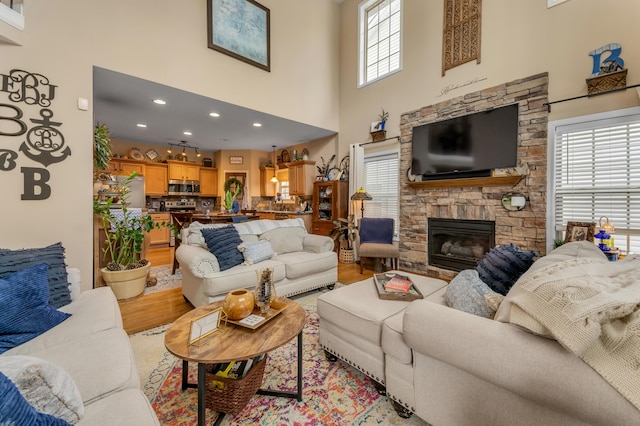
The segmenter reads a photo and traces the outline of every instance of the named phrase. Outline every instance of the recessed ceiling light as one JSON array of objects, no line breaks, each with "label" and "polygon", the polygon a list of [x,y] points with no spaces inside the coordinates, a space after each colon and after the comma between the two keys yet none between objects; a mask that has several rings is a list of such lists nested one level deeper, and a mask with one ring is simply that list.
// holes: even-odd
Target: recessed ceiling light
[{"label": "recessed ceiling light", "polygon": [[262,127],[262,124],[257,122],[256,122],[252,124],[254,125],[252,126],[257,127]]},{"label": "recessed ceiling light", "polygon": [[184,131],[183,134],[189,136],[190,136],[193,134],[189,131]]},{"label": "recessed ceiling light", "polygon": [[212,112],[208,114],[212,117],[220,117],[220,114],[216,112]]},{"label": "recessed ceiling light", "polygon": [[165,105],[166,103],[166,101],[161,99],[154,99],[153,102],[160,105]]},{"label": "recessed ceiling light", "polygon": [[145,128],[148,126],[145,124],[141,123],[137,123],[137,127]]}]

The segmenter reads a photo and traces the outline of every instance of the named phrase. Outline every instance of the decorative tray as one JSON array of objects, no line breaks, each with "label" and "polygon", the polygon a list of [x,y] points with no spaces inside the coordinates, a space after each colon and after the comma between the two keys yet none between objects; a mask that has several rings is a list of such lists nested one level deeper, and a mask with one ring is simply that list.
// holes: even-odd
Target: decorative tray
[{"label": "decorative tray", "polygon": [[252,314],[241,320],[231,320],[225,317],[223,320],[227,323],[229,323],[251,329],[257,329],[268,322],[282,312],[288,305],[287,303],[281,301],[277,298],[272,301],[269,311],[268,311],[263,315],[258,307],[254,308]]},{"label": "decorative tray", "polygon": [[409,277],[404,275],[392,273],[390,274],[373,274],[373,280],[379,295],[379,298],[385,300],[391,300],[410,301],[420,299],[424,297],[420,291],[412,281],[411,283],[410,290],[406,292],[400,291],[387,291],[385,288],[385,284],[394,277],[398,277],[398,278],[411,281]]}]

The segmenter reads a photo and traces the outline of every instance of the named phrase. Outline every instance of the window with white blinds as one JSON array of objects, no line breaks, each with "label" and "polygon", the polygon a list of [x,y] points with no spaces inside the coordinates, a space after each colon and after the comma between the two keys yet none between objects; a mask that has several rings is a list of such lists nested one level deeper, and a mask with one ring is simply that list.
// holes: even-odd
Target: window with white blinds
[{"label": "window with white blinds", "polygon": [[399,156],[397,152],[392,153],[368,155],[364,159],[364,188],[373,199],[365,202],[365,217],[376,217],[393,218],[395,227],[393,236],[397,239],[399,227]]},{"label": "window with white blinds", "polygon": [[359,37],[360,45],[359,70],[359,86],[365,85],[400,70],[401,58],[401,18],[402,0],[369,0],[360,4],[359,9],[360,33]]},{"label": "window with white blinds", "polygon": [[619,116],[600,119],[580,121],[580,117],[573,122],[555,127],[553,153],[553,187],[552,209],[556,235],[560,239],[568,221],[600,223],[600,218],[604,216],[616,227],[616,233],[612,235],[616,247],[631,252],[640,252],[640,111],[634,108],[635,115],[621,110]]}]

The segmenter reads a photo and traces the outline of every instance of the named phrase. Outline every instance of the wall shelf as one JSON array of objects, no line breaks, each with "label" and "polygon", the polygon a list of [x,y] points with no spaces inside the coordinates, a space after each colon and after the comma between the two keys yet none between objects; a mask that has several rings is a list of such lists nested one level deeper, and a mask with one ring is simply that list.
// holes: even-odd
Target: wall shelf
[{"label": "wall shelf", "polygon": [[470,178],[450,179],[434,180],[415,182],[408,182],[407,185],[414,188],[443,188],[466,187],[502,186],[515,186],[524,176],[522,175],[510,175],[506,176],[500,176],[486,177]]}]

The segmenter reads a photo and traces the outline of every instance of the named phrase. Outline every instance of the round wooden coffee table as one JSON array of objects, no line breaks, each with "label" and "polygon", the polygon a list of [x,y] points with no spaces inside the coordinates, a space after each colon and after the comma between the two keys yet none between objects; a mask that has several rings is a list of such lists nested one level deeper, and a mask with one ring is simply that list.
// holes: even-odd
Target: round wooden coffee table
[{"label": "round wooden coffee table", "polygon": [[[201,340],[195,344],[189,345],[188,341],[192,320],[220,308],[223,302],[221,301],[200,307],[183,315],[174,322],[167,331],[165,337],[165,346],[170,353],[183,360],[182,389],[195,386],[198,390],[198,425],[204,425],[206,413],[206,373],[205,368],[206,364],[213,364],[251,358],[267,353],[285,344],[297,335],[297,368],[297,392],[285,392],[261,388],[258,393],[272,396],[289,397],[302,401],[302,332],[306,319],[306,313],[300,305],[289,299],[278,297],[278,301],[287,305],[280,313],[256,329],[251,329],[221,321],[219,330]],[[198,362],[198,379],[196,384],[188,383],[188,361]],[[219,424],[225,414],[221,412],[214,424]]]}]

